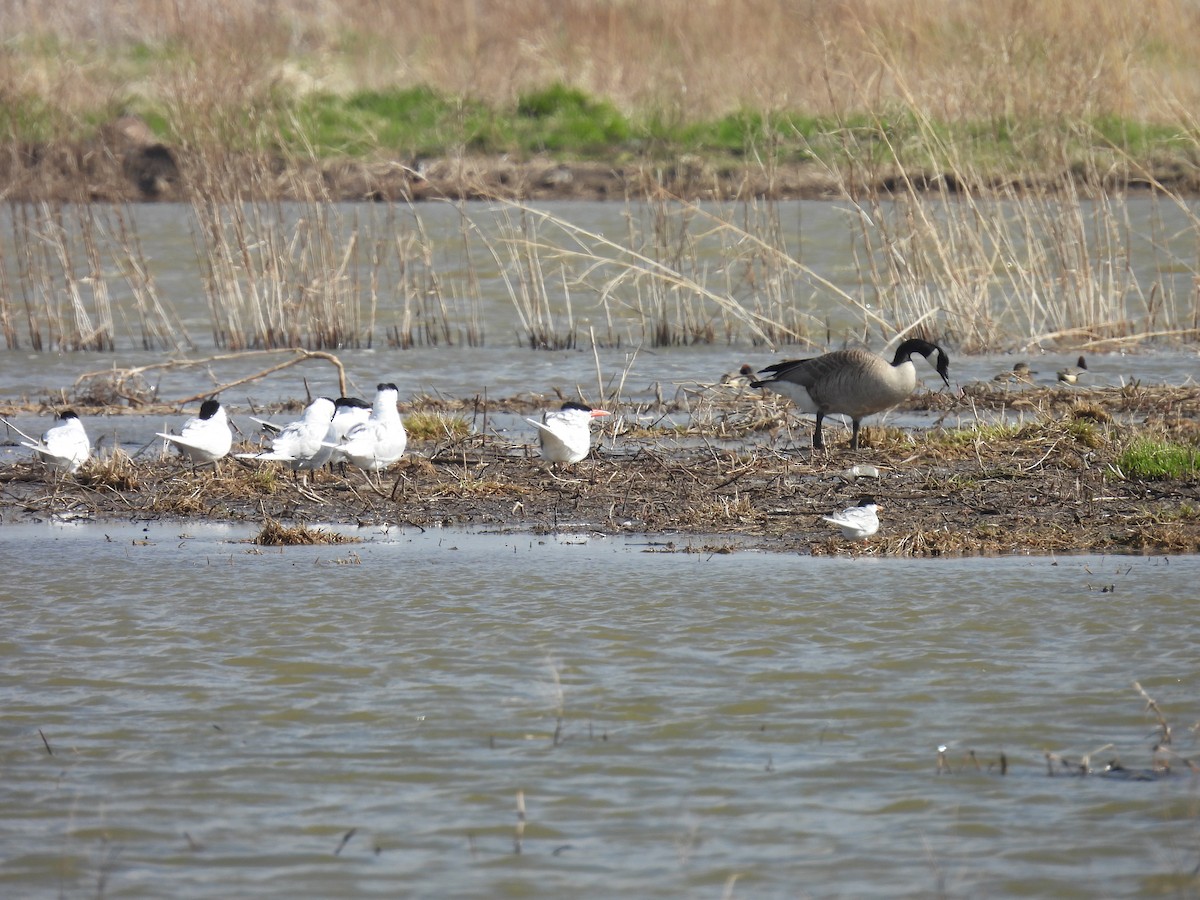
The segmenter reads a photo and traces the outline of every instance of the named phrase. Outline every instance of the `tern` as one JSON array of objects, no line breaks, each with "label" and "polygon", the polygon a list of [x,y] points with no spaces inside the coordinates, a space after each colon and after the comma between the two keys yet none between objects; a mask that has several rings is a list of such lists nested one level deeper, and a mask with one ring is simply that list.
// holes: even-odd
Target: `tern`
[{"label": "tern", "polygon": [[335,402],[327,398],[317,398],[305,410],[302,418],[285,426],[272,438],[270,450],[257,453],[238,453],[237,458],[281,461],[295,472],[302,470],[308,471],[320,467],[324,461],[320,456],[328,432],[335,412]]},{"label": "tern", "polygon": [[44,433],[40,440],[24,433],[6,420],[5,424],[25,439],[21,445],[32,449],[45,466],[54,473],[74,473],[90,458],[91,450],[90,443],[82,423],[77,414],[71,410],[64,410],[57,417],[59,424],[53,426]]},{"label": "tern", "polygon": [[202,402],[198,416],[189,419],[185,422],[180,434],[155,433],[167,443],[172,444],[191,461],[193,467],[210,463],[216,468],[216,462],[228,453],[232,445],[232,435],[225,410],[217,400],[212,399]]},{"label": "tern", "polygon": [[377,391],[368,419],[349,428],[341,442],[325,442],[336,452],[340,452],[346,461],[359,468],[370,471],[382,470],[401,458],[406,448],[407,435],[397,408],[398,389],[394,383],[382,383],[377,386]]},{"label": "tern", "polygon": [[863,497],[857,504],[842,511],[828,516],[821,516],[822,520],[839,526],[845,538],[853,540],[862,540],[876,533],[879,529],[880,525],[877,513],[877,506],[873,498]]},{"label": "tern", "polygon": [[537,427],[542,457],[552,463],[574,464],[585,458],[591,449],[590,423],[593,418],[611,415],[608,411],[592,408],[581,403],[568,401],[560,409],[544,413],[542,422],[526,418],[527,422]]},{"label": "tern", "polygon": [[345,462],[344,456],[336,447],[344,438],[351,428],[368,420],[371,412],[371,404],[359,398],[342,396],[335,401],[335,411],[327,430],[319,452],[312,458],[312,468],[316,469],[327,462],[331,465]]},{"label": "tern", "polygon": [[782,362],[762,369],[759,374],[768,373],[768,377],[751,382],[750,387],[764,387],[791,399],[802,411],[816,414],[816,421],[812,444],[815,449],[823,448],[822,420],[829,414],[845,414],[852,418],[851,450],[858,449],[861,420],[866,416],[889,409],[906,399],[916,388],[916,371],[913,356],[919,354],[928,359],[936,353],[935,369],[948,387],[948,355],[935,344],[919,339],[909,339],[900,344],[891,362],[864,349],[856,348],[835,351],[815,358]]}]

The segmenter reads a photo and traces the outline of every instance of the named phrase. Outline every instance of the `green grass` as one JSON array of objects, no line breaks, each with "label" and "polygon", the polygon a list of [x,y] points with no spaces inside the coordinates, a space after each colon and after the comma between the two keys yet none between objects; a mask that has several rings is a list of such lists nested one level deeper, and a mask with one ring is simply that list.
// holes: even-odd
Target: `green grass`
[{"label": "green grass", "polygon": [[1066,431],[1079,443],[1091,449],[1097,449],[1104,446],[1106,439],[1101,425],[1087,418],[1072,418],[1065,423]]},{"label": "green grass", "polygon": [[[977,120],[923,121],[898,104],[876,115],[814,116],[799,110],[741,109],[714,119],[692,119],[664,106],[622,111],[611,102],[560,82],[523,93],[509,104],[491,105],[477,98],[446,93],[427,86],[299,94],[280,84],[231,99],[219,133],[231,151],[273,149],[290,156],[314,154],[321,159],[455,155],[462,152],[523,158],[540,153],[567,160],[671,160],[694,153],[717,165],[755,159],[795,162],[818,158],[832,166],[868,169],[900,162],[911,171],[973,168],[989,173],[1061,169],[1064,149],[1073,159],[1115,161],[1121,152],[1145,162],[1167,156],[1188,160],[1199,154],[1196,135],[1183,125],[1150,125],[1106,114],[1088,121],[1032,121],[1001,117]],[[100,125],[127,111],[139,113],[161,138],[206,132],[201,118],[221,111],[169,102],[155,93],[118,94],[83,115],[72,115],[51,96],[0,88],[0,133],[16,141],[82,140],[91,137]],[[178,47],[136,45],[108,64],[137,81],[161,59],[180,55]],[[193,114],[198,121],[177,121]]]},{"label": "green grass", "polygon": [[955,446],[970,446],[978,443],[989,444],[1025,438],[1036,425],[1004,422],[1005,423],[976,423],[965,427],[927,433],[926,440],[932,445]]},{"label": "green grass", "polygon": [[699,154],[715,162],[761,157],[793,162],[819,158],[830,164],[881,165],[891,161],[893,150],[909,168],[939,170],[967,164],[989,171],[1015,171],[1043,159],[1059,167],[1064,147],[1083,160],[1114,147],[1143,161],[1164,154],[1183,157],[1195,151],[1195,138],[1176,126],[1151,126],[1110,116],[1077,123],[1014,122],[1008,119],[921,123],[902,108],[883,118],[859,115],[839,119],[808,115],[796,110],[769,111],[745,109],[711,120],[684,120],[661,109],[645,109],[626,115],[609,102],[562,84],[524,93],[510,106],[490,106],[478,100],[444,94],[427,87],[357,92],[347,96],[320,94],[299,99],[280,98],[279,120],[302,122],[304,142],[290,126],[279,129],[289,140],[312,145],[320,156],[365,156],[376,152],[435,156],[464,152],[526,156],[541,153],[564,159],[620,160],[629,158],[672,159],[682,154]]},{"label": "green grass", "polygon": [[1193,479],[1200,476],[1200,448],[1149,438],[1141,437],[1135,439],[1121,453],[1116,461],[1116,465],[1124,477],[1149,480],[1162,479]]},{"label": "green grass", "polygon": [[436,440],[462,438],[470,434],[471,428],[469,420],[462,416],[435,412],[418,411],[407,415],[404,420],[405,428],[411,440]]}]

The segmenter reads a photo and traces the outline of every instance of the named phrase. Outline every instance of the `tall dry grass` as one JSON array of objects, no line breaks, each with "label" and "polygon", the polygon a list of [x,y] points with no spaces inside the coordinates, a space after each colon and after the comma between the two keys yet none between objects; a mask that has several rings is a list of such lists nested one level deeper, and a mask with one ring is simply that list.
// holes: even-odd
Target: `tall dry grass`
[{"label": "tall dry grass", "polygon": [[[968,353],[1024,346],[1101,347],[1156,339],[1199,340],[1196,285],[1200,283],[1200,260],[1194,252],[1200,233],[1200,219],[1186,200],[1167,189],[1129,158],[1117,158],[1155,190],[1133,196],[1120,192],[1083,195],[1076,177],[1062,177],[1053,192],[1029,191],[1018,181],[997,184],[952,145],[940,141],[931,122],[921,121],[924,143],[915,149],[887,145],[886,164],[894,190],[885,197],[859,191],[863,179],[880,179],[870,162],[834,173],[854,223],[856,256],[864,276],[860,296],[841,298],[862,311],[864,329],[897,336],[902,325],[941,337]],[[1181,231],[1164,233],[1162,211],[1168,205],[1181,215]],[[922,166],[934,151],[942,157],[945,169],[931,182]],[[848,159],[872,160],[876,154],[850,152]],[[1081,181],[1097,185],[1103,177],[1095,171]],[[1103,162],[1094,156],[1086,164],[1098,167]],[[1146,259],[1154,260],[1154,270],[1146,272]]]},{"label": "tall dry grass", "polygon": [[[902,178],[893,196],[861,198],[843,183],[841,251],[830,254],[828,232],[819,236],[822,250],[813,252],[814,235],[786,217],[803,214],[803,206],[755,200],[705,205],[665,199],[631,200],[622,208],[624,227],[603,233],[572,220],[568,207],[547,209],[509,202],[457,205],[433,225],[421,207],[384,204],[289,203],[196,196],[189,208],[197,277],[208,303],[212,347],[229,350],[293,347],[324,351],[375,346],[481,346],[487,339],[541,350],[588,346],[660,347],[698,344],[824,347],[858,339],[878,347],[911,332],[936,339],[967,353],[1035,346],[1084,348],[1200,339],[1200,214],[1173,195],[1081,197],[1068,183],[1054,195],[1026,195],[1016,190],[980,197],[965,188],[919,189]],[[185,330],[175,309],[158,295],[133,217],[117,206],[10,206],[0,241],[0,322],[7,347],[47,350],[185,349],[201,342]],[[506,306],[508,326],[485,336],[484,322],[502,322]]]},{"label": "tall dry grass", "polygon": [[838,115],[909,107],[940,121],[1004,122],[1032,140],[1038,124],[1110,115],[1145,121],[1178,121],[1181,114],[1200,106],[1200,7],[1190,0],[1077,0],[845,0],[797,3],[790,0],[645,0],[636,4],[590,0],[413,0],[403,3],[349,0],[337,3],[279,4],[248,0],[181,4],[174,0],[117,0],[92,7],[70,0],[3,4],[0,26],[8,41],[0,59],[0,83],[9,97],[45,97],[66,123],[107,107],[115,97],[151,96],[188,113],[172,123],[178,128],[219,106],[243,129],[254,125],[235,111],[252,110],[275,91],[345,91],[423,85],[500,104],[512,103],[520,93],[559,81],[609,99],[626,112],[651,110],[662,117],[688,121],[746,108]]},{"label": "tall dry grass", "polygon": [[11,205],[0,217],[0,323],[6,348],[54,351],[112,351],[120,339],[131,339],[143,349],[186,349],[192,345],[173,310],[160,297],[127,207],[44,203]]}]

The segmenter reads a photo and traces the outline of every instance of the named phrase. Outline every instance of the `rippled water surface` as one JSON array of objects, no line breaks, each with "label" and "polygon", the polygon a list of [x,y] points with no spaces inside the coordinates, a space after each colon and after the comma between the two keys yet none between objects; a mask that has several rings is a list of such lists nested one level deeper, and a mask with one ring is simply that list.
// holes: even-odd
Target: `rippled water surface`
[{"label": "rippled water surface", "polygon": [[[0,895],[16,897],[549,896],[1139,896],[1193,892],[1200,855],[1200,782],[1184,773],[1154,780],[1047,776],[1045,752],[1147,768],[1156,726],[1132,684],[1139,679],[1173,723],[1178,753],[1195,754],[1190,726],[1200,715],[1195,594],[1200,558],[1094,558],[915,561],[657,553],[646,540],[394,531],[351,545],[260,550],[244,543],[245,530],[207,526],[2,527],[0,534],[7,598],[0,606],[0,694],[3,698],[0,793]],[[938,745],[953,772],[938,774]]]}]

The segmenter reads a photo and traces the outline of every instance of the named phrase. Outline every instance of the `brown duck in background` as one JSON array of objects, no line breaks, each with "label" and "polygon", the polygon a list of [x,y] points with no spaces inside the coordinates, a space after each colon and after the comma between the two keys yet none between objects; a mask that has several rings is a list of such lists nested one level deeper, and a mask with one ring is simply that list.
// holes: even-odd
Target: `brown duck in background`
[{"label": "brown duck in background", "polygon": [[1038,374],[1032,370],[1027,362],[1022,361],[1014,364],[1011,370],[1000,373],[994,376],[992,380],[998,383],[1021,384],[1033,384],[1033,376]]}]

